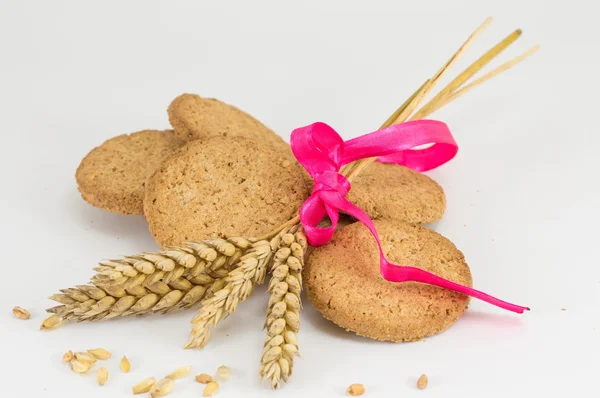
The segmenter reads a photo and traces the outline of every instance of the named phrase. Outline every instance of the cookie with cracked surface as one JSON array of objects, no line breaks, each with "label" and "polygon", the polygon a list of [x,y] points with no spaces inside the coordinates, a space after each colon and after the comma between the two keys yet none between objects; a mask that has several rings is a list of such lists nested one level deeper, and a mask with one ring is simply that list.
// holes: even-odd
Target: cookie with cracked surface
[{"label": "cookie with cracked surface", "polygon": [[229,236],[257,237],[269,232],[295,216],[310,192],[304,181],[301,168],[287,152],[282,152],[266,142],[258,142],[242,137],[227,137],[217,136],[209,139],[191,141],[163,163],[148,181],[144,203],[144,210],[151,232],[158,244],[162,246],[179,245],[187,241]]},{"label": "cookie with cracked surface", "polygon": [[362,209],[373,219],[387,219],[412,223],[427,224],[441,219],[445,211],[446,201],[444,192],[440,185],[428,176],[399,165],[374,162],[362,171],[352,182],[352,187],[346,198]]},{"label": "cookie with cracked surface", "polygon": [[[328,244],[315,248],[309,256],[304,271],[304,284],[309,300],[322,315],[348,331],[377,340],[400,342],[405,341],[415,341],[440,332],[451,326],[465,311],[469,302],[468,296],[438,287],[414,282],[397,283],[386,281],[381,277],[379,269],[379,252],[375,241],[366,227],[360,223],[354,223],[339,230]],[[460,284],[472,286],[471,273],[462,253],[447,239],[434,231],[418,225],[379,219],[375,224],[380,235],[386,257],[393,263],[418,267]]]},{"label": "cookie with cracked surface", "polygon": [[84,200],[97,207],[117,213],[122,214],[143,215],[143,202],[146,180],[172,152],[181,147],[185,143],[171,130],[160,131],[156,130],[144,130],[135,133],[122,135],[112,138],[92,150],[81,162],[76,172],[76,179],[79,191]]}]

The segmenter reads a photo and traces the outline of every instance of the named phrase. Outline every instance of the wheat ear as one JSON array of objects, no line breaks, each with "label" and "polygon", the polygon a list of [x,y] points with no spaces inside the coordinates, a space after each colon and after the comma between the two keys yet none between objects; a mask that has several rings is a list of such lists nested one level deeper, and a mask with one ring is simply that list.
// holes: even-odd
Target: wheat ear
[{"label": "wheat ear", "polygon": [[172,247],[159,252],[145,253],[135,256],[128,256],[118,260],[103,261],[95,269],[97,273],[91,279],[91,284],[61,290],[60,294],[53,295],[49,298],[62,304],[48,309],[55,319],[81,322],[86,321],[105,320],[123,316],[138,315],[149,313],[164,313],[181,309],[187,309],[197,304],[203,299],[222,289],[225,284],[225,278],[241,257],[244,250],[251,246],[251,242],[242,238],[208,240],[203,242],[188,242],[182,247]]},{"label": "wheat ear", "polygon": [[225,286],[210,297],[202,301],[200,309],[192,321],[193,326],[190,335],[190,339],[185,348],[204,348],[210,337],[210,328],[234,312],[238,304],[246,300],[251,293],[255,282],[259,284],[264,282],[267,266],[273,254],[269,240],[258,240],[245,249],[237,264],[233,264],[235,268],[225,277]]},{"label": "wheat ear", "polygon": [[267,336],[264,345],[259,373],[261,378],[270,382],[271,387],[276,390],[280,385],[281,381],[287,382],[292,373],[294,356],[298,354],[297,334],[300,326],[300,319],[302,280],[302,272],[307,246],[306,238],[301,228],[296,227],[297,231],[292,230],[282,236],[279,240],[270,270],[272,275],[270,281],[268,290],[270,295],[265,325]]}]

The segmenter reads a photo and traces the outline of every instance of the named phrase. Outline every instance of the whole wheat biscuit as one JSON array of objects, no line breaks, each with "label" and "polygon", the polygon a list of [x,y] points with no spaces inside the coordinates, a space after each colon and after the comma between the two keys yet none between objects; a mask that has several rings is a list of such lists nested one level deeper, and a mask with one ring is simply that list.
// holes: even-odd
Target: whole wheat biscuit
[{"label": "whole wheat biscuit", "polygon": [[169,120],[177,135],[186,140],[192,140],[216,136],[231,137],[244,137],[261,142],[268,142],[280,148],[290,150],[286,142],[270,129],[250,115],[233,106],[212,98],[204,98],[194,94],[185,93],[174,99],[168,108]]},{"label": "whole wheat biscuit", "polygon": [[160,246],[176,245],[191,240],[204,240],[211,237],[234,236],[257,237],[269,232],[294,216],[309,193],[303,179],[301,169],[286,152],[279,151],[267,143],[261,143],[240,137],[234,138],[217,136],[210,139],[191,141],[163,163],[148,181],[144,203],[144,211],[152,233]]},{"label": "whole wheat biscuit", "polygon": [[387,219],[412,223],[430,223],[440,219],[444,214],[446,203],[444,191],[433,179],[403,166],[374,162],[360,173],[352,182],[352,187],[346,198],[362,209],[373,219]]},{"label": "whole wheat biscuit", "polygon": [[121,214],[143,214],[143,202],[146,180],[159,166],[162,161],[176,149],[185,143],[170,130],[161,131],[153,130],[144,130],[127,135],[121,135],[110,139],[92,150],[81,162],[76,172],[76,179],[79,191],[85,201],[97,207]]},{"label": "whole wheat biscuit", "polygon": [[[386,281],[381,277],[379,269],[379,252],[375,241],[366,227],[360,223],[355,223],[338,230],[331,242],[315,249],[309,256],[304,272],[304,283],[309,300],[322,315],[348,331],[374,339],[399,342],[404,341],[413,341],[441,332],[453,324],[465,311],[469,302],[469,297],[446,289],[414,282],[395,283]],[[418,225],[381,219],[375,223],[381,238],[386,258],[395,264],[416,266],[455,282],[468,286],[472,285],[471,273],[462,253],[447,239],[433,231]]]}]

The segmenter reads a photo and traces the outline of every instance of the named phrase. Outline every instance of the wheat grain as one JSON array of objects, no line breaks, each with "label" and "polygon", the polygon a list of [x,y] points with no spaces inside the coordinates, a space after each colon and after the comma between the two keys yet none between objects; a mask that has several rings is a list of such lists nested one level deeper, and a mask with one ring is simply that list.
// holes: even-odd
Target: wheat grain
[{"label": "wheat grain", "polygon": [[426,374],[422,374],[418,379],[417,381],[417,385],[418,389],[424,389],[427,387],[428,383],[428,377]]},{"label": "wheat grain", "polygon": [[76,359],[72,359],[69,363],[70,366],[73,371],[77,373],[87,373],[91,368],[93,364],[93,363],[87,361],[83,361]]},{"label": "wheat grain", "polygon": [[15,306],[12,311],[14,316],[17,318],[24,320],[26,320],[30,319],[31,315],[29,311],[25,309],[18,306]]},{"label": "wheat grain", "polygon": [[122,372],[127,373],[130,371],[131,367],[131,366],[130,362],[126,356],[123,356],[123,357],[120,362],[119,366]]},{"label": "wheat grain", "polygon": [[53,314],[53,315],[44,320],[40,326],[40,330],[52,330],[61,326],[63,322],[63,318],[56,314]]},{"label": "wheat grain", "polygon": [[150,393],[151,397],[159,397],[164,396],[168,394],[172,391],[175,382],[173,379],[165,378],[155,383],[151,388]]},{"label": "wheat grain", "polygon": [[269,241],[261,240],[250,244],[244,248],[237,262],[232,265],[236,267],[227,274],[223,288],[217,291],[210,297],[202,301],[201,307],[192,321],[193,325],[189,341],[185,348],[203,348],[209,340],[211,326],[215,326],[222,320],[234,312],[240,302],[245,301],[250,294],[255,283],[263,283],[265,277],[267,265],[273,255]]},{"label": "wheat grain", "polygon": [[265,326],[267,330],[267,335],[264,345],[259,372],[261,378],[270,382],[271,387],[275,389],[279,387],[281,382],[287,382],[292,373],[293,367],[293,357],[298,354],[297,334],[300,326],[299,315],[301,304],[300,295],[302,287],[302,271],[307,244],[303,231],[296,226],[272,241],[276,250],[271,267],[271,277],[268,289],[270,296]]},{"label": "wheat grain", "polygon": [[106,382],[108,378],[108,372],[106,368],[102,367],[101,366],[98,370],[97,375],[97,381],[100,386],[103,386]]},{"label": "wheat grain", "polygon": [[97,360],[97,358],[93,355],[88,352],[77,352],[74,354],[74,358],[80,361],[87,362],[94,364]]},{"label": "wheat grain", "polygon": [[212,396],[217,392],[219,388],[219,384],[218,383],[214,381],[209,381],[203,391],[203,396],[206,397]]},{"label": "wheat grain", "polygon": [[365,388],[363,384],[352,384],[347,388],[346,393],[347,395],[352,396],[360,396],[364,394],[365,392]]},{"label": "wheat grain", "polygon": [[195,380],[200,383],[202,384],[206,384],[212,381],[214,381],[213,380],[212,376],[203,373],[196,376],[195,375]]},{"label": "wheat grain", "polygon": [[156,382],[156,380],[154,377],[150,377],[133,386],[132,389],[133,394],[140,394],[149,392]]},{"label": "wheat grain", "polygon": [[186,366],[178,369],[166,376],[166,378],[175,380],[176,379],[182,378],[189,374],[192,368],[192,366]]},{"label": "wheat grain", "polygon": [[231,375],[231,371],[228,367],[223,365],[217,368],[215,379],[222,382],[226,382],[230,379]]},{"label": "wheat grain", "polygon": [[214,292],[223,288],[225,282],[219,282],[239,260],[244,249],[250,247],[250,242],[242,238],[214,239],[203,242],[188,242],[183,247],[171,248],[155,253],[145,253],[135,256],[127,256],[120,260],[110,260],[101,262],[91,280],[92,285],[80,285],[73,288],[63,289],[60,294],[55,294],[49,298],[62,304],[46,310],[65,320],[78,322],[104,320],[119,317],[152,313],[163,313],[190,308],[197,304],[204,298],[210,297]]},{"label": "wheat grain", "polygon": [[93,349],[90,349],[86,351],[93,356],[95,358],[99,360],[106,360],[110,358],[111,357],[111,353],[107,350],[102,348],[97,348]]},{"label": "wheat grain", "polygon": [[64,354],[62,358],[63,362],[69,363],[67,362],[69,362],[73,359],[74,355],[72,351],[70,350]]}]

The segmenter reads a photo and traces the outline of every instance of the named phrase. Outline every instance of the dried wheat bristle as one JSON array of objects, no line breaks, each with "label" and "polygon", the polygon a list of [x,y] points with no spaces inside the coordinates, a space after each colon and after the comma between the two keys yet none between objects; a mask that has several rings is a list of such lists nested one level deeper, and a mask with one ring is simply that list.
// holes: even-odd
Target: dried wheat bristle
[{"label": "dried wheat bristle", "polygon": [[122,372],[127,373],[130,371],[131,367],[131,366],[130,362],[126,356],[122,356],[124,357],[122,358],[119,365]]},{"label": "dried wheat bristle", "polygon": [[418,378],[417,383],[417,387],[420,389],[424,389],[427,387],[428,383],[428,376],[425,374],[423,374]]},{"label": "dried wheat bristle", "polygon": [[365,389],[363,385],[361,384],[351,384],[346,391],[347,395],[354,396],[360,396],[364,394],[365,393]]},{"label": "dried wheat bristle", "polygon": [[25,320],[30,319],[31,315],[29,311],[25,309],[18,306],[15,306],[12,311],[14,316],[20,319]]},{"label": "dried wheat bristle", "polygon": [[242,238],[235,238],[244,243],[243,250],[235,264],[235,268],[229,272],[225,279],[226,284],[223,288],[217,291],[210,297],[202,301],[201,306],[192,322],[193,326],[190,339],[185,348],[203,348],[209,340],[211,326],[215,326],[222,320],[235,311],[239,303],[245,301],[252,291],[254,283],[263,283],[267,265],[273,253],[268,240],[262,240],[252,243]]},{"label": "dried wheat bristle", "polygon": [[97,381],[100,386],[103,386],[106,382],[108,378],[108,371],[106,368],[102,367],[101,366],[98,370],[97,375]]},{"label": "dried wheat bristle", "polygon": [[184,377],[188,375],[192,368],[192,366],[186,366],[178,369],[166,376],[166,378],[173,379],[173,380],[178,379]]},{"label": "dried wheat bristle", "polygon": [[195,375],[195,380],[200,383],[205,384],[206,384],[213,380],[212,376],[203,373],[196,376]]},{"label": "dried wheat bristle", "polygon": [[154,377],[150,377],[133,386],[132,388],[133,394],[140,394],[149,392],[153,386],[156,382],[156,380]]},{"label": "dried wheat bristle", "polygon": [[61,294],[53,294],[50,299],[62,304],[46,310],[70,321],[87,321],[106,320],[118,317],[154,313],[161,314],[182,309],[188,309],[198,304],[202,299],[206,299],[225,286],[223,279],[236,266],[244,250],[250,246],[250,242],[242,238],[230,238],[228,239],[213,239],[202,242],[188,242],[182,247],[173,247],[157,252],[125,257],[119,260],[109,260],[101,262],[99,266],[95,268],[96,274],[91,280],[91,285],[83,285],[61,290]]},{"label": "dried wheat bristle", "polygon": [[151,397],[159,397],[164,396],[170,393],[174,386],[175,381],[169,378],[165,378],[155,383],[151,388],[150,393]]},{"label": "dried wheat bristle", "polygon": [[207,383],[206,386],[203,391],[203,396],[205,397],[212,396],[217,392],[219,388],[219,384],[218,383],[214,381],[211,381]]},{"label": "dried wheat bristle", "polygon": [[265,325],[267,335],[264,345],[259,373],[262,379],[270,381],[271,388],[275,389],[279,387],[282,381],[287,382],[292,373],[294,356],[298,355],[298,348],[297,335],[300,324],[299,315],[301,307],[302,271],[307,246],[307,242],[303,230],[294,227],[286,233],[275,238],[271,241],[272,247],[276,250],[270,271],[271,275],[269,286],[270,297]]},{"label": "dried wheat bristle", "polygon": [[111,353],[107,350],[102,348],[98,348],[94,349],[90,349],[86,351],[93,356],[95,358],[99,360],[106,360],[110,358],[111,357]]}]

